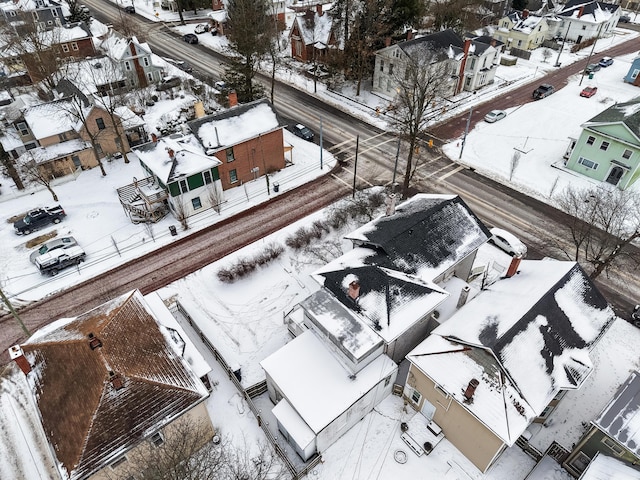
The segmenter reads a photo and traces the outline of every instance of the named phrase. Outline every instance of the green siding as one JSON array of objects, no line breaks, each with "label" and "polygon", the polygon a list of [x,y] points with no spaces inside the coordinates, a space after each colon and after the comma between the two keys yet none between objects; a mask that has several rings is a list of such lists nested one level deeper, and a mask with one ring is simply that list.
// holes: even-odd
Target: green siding
[{"label": "green siding", "polygon": [[188,187],[190,191],[203,186],[204,184],[203,175],[201,172],[199,173],[188,177],[187,180]]},{"label": "green siding", "polygon": [[179,187],[178,182],[173,182],[168,185],[169,192],[172,197],[175,197],[180,195],[180,191]]},{"label": "green siding", "polygon": [[622,124],[616,124],[593,126],[589,128],[600,133],[605,136],[611,137],[634,145],[640,146],[638,140],[631,132],[626,125],[621,123]]},{"label": "green siding", "polygon": [[215,167],[211,169],[213,180],[216,181],[220,180],[219,171],[218,172],[218,167]]}]

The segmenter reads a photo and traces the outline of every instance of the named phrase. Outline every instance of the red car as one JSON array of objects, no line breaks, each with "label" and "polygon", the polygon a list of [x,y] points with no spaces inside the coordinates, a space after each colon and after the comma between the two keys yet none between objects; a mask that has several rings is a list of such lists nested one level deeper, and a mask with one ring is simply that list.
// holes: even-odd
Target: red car
[{"label": "red car", "polygon": [[589,98],[595,95],[597,91],[597,87],[586,87],[581,91],[580,96],[583,97]]}]

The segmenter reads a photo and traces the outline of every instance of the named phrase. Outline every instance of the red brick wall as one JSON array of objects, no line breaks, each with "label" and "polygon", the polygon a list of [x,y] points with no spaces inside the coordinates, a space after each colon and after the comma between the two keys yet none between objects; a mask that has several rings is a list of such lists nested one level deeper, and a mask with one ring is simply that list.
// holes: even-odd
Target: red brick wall
[{"label": "red brick wall", "polygon": [[[255,167],[259,169],[258,174],[261,178],[265,173],[265,171],[272,172],[284,168],[285,163],[284,152],[283,132],[281,128],[275,131],[233,146],[235,160],[227,163],[226,150],[218,151],[215,156],[223,163],[218,168],[222,185],[224,190],[238,186],[254,179],[254,174],[251,170]],[[237,175],[237,182],[231,184],[229,173],[235,168]]]}]

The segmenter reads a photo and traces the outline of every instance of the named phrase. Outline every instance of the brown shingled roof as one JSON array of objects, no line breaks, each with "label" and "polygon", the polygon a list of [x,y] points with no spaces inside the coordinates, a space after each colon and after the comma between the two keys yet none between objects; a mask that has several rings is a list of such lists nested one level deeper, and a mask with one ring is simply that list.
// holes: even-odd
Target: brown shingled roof
[{"label": "brown shingled roof", "polygon": [[[22,346],[25,355],[32,367],[32,372],[28,375],[40,412],[45,433],[57,457],[72,479],[84,478],[103,467],[147,436],[207,397],[206,389],[180,356],[175,353],[167,342],[155,319],[148,309],[140,292],[134,291],[102,305],[72,320],[60,327],[35,336]],[[101,341],[102,346],[92,350],[89,345],[90,332]],[[116,388],[117,381],[111,381],[115,375],[122,383],[122,388]]]}]

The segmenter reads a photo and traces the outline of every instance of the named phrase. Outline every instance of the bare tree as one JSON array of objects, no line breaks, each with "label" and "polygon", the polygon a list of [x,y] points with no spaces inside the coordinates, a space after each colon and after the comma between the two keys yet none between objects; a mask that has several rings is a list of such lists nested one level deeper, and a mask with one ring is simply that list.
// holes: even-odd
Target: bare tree
[{"label": "bare tree", "polygon": [[542,51],[543,62],[546,63],[548,60],[553,54],[549,48],[544,48]]},{"label": "bare tree", "polygon": [[282,465],[275,456],[273,448],[267,444],[260,444],[257,449],[257,454],[252,454],[251,449],[245,444],[244,448],[240,449],[236,448],[227,448],[227,453],[225,457],[223,476],[224,480],[265,480],[269,479],[277,480],[288,478]]},{"label": "bare tree", "polygon": [[566,257],[590,266],[590,278],[594,279],[623,259],[627,265],[631,259],[636,266],[640,261],[640,253],[630,244],[640,236],[640,198],[636,193],[615,188],[608,189],[594,187],[584,190],[569,186],[554,198],[558,207],[570,216],[569,220],[562,224],[570,231],[571,241],[571,250],[556,245]]},{"label": "bare tree", "polygon": [[19,157],[17,167],[22,177],[27,183],[43,185],[51,193],[53,200],[57,202],[59,200],[57,195],[53,189],[51,183],[54,179],[54,171],[50,164],[46,163],[38,164],[29,151],[28,152]]},{"label": "bare tree", "polygon": [[415,52],[412,57],[407,56],[404,61],[399,64],[394,75],[398,93],[395,99],[396,110],[395,115],[395,125],[402,138],[409,144],[405,174],[402,190],[403,197],[407,198],[411,175],[414,155],[417,149],[419,137],[426,127],[428,120],[425,115],[431,105],[440,99],[452,93],[454,85],[452,75],[456,74],[456,64],[445,55],[430,49],[426,51]]},{"label": "bare tree", "polygon": [[509,181],[511,181],[514,174],[519,164],[519,163],[521,156],[521,152],[516,150],[512,153],[512,157],[510,163],[510,172]]},{"label": "bare tree", "polygon": [[183,230],[188,230],[189,226],[188,221],[188,213],[186,204],[182,196],[179,196],[174,198],[172,202],[174,215],[181,225]]},{"label": "bare tree", "polygon": [[[7,176],[11,178],[14,182],[18,190],[23,190],[25,187],[16,165],[16,161],[6,152],[0,143],[0,171]],[[4,132],[5,136],[8,133]]]},{"label": "bare tree", "polygon": [[206,192],[207,198],[213,209],[219,214],[221,213],[221,205],[224,200],[224,195],[220,188],[214,183],[211,183],[207,188]]}]

